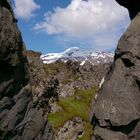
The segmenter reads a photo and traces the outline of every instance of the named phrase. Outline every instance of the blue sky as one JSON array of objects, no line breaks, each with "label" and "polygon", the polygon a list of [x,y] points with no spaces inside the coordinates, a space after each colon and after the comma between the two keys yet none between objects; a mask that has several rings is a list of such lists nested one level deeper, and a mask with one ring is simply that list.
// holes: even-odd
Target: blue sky
[{"label": "blue sky", "polygon": [[109,0],[13,0],[12,2],[14,9],[15,14],[18,20],[18,24],[22,33],[23,38],[26,45],[27,49],[31,49],[37,51],[44,53],[42,54],[53,52],[60,52],[70,47],[78,47],[85,50],[92,51],[114,51],[115,48],[120,37],[125,30],[129,23],[128,13],[126,9],[118,5],[115,1]]}]

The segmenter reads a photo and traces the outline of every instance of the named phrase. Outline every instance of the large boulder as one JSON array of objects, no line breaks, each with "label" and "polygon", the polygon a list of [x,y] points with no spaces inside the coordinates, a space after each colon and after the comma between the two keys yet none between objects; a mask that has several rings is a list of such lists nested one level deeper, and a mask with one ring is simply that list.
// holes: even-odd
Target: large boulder
[{"label": "large boulder", "polygon": [[105,81],[100,90],[96,101],[95,102],[93,110],[93,114],[92,123],[94,127],[94,132],[96,139],[103,140],[129,140],[131,139],[136,140],[140,140],[140,13],[137,14],[137,15],[132,21],[130,25],[127,30],[121,38],[118,44],[118,46],[115,53],[115,58],[114,63],[111,68],[109,72],[105,77]]},{"label": "large boulder", "polygon": [[27,59],[27,53],[19,30],[16,23],[17,21],[15,18],[11,7],[9,1],[5,0],[0,0],[0,140],[53,140],[53,135],[51,125],[49,124],[47,119],[47,115],[50,109],[49,104],[49,99],[52,97],[48,93],[46,89],[46,84],[44,76],[43,65],[40,60],[39,55],[29,55],[28,60]]},{"label": "large boulder", "polygon": [[4,96],[2,95],[9,96],[18,93],[22,86],[26,85],[27,82],[29,77],[28,76],[28,71],[27,69],[28,65],[25,53],[25,48],[21,35],[20,31],[19,31],[16,23],[17,21],[14,17],[12,10],[8,1],[6,0],[1,0],[0,3],[0,68],[0,99]]}]

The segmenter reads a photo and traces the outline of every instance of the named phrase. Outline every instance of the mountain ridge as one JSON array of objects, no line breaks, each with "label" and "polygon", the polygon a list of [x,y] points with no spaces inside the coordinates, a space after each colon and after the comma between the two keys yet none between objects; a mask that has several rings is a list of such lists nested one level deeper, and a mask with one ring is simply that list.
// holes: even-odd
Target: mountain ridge
[{"label": "mountain ridge", "polygon": [[69,60],[73,61],[77,61],[80,62],[80,65],[84,65],[86,61],[91,63],[92,65],[96,65],[100,63],[102,64],[105,63],[109,63],[113,61],[114,55],[113,53],[101,52],[88,52],[84,51],[77,47],[72,47],[68,49],[63,52],[59,53],[49,53],[45,55],[41,55],[41,60],[42,58],[43,63],[48,64],[54,63],[54,62],[58,61],[67,62]]}]

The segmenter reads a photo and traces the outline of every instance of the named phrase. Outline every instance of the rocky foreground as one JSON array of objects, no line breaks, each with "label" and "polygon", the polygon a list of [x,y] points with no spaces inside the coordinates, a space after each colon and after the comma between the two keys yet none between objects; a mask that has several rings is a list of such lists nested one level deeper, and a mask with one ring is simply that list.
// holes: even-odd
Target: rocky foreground
[{"label": "rocky foreground", "polygon": [[92,126],[90,123],[90,116],[92,100],[93,99],[95,95],[101,80],[104,76],[108,70],[110,66],[111,65],[107,63],[94,66],[90,63],[86,62],[83,66],[79,65],[80,62],[75,62],[71,61],[65,62],[59,61],[54,63],[48,64],[44,64],[44,67],[47,79],[50,84],[50,88],[52,88],[53,81],[55,81],[55,95],[50,101],[50,103],[51,109],[48,117],[49,123],[50,121],[53,127],[55,140],[76,140],[80,138],[84,140],[88,140],[90,139],[92,134],[93,134]]},{"label": "rocky foreground", "polygon": [[140,4],[138,0],[130,1],[132,0],[117,0],[120,4],[128,8],[130,15],[131,19],[133,19],[130,25],[127,30],[121,38],[118,44],[118,46],[115,52],[115,59],[114,63],[111,68],[109,73],[105,76],[105,81],[100,90],[96,101],[93,108],[93,114],[92,123],[94,127],[94,135],[95,135],[94,139],[101,140],[140,140],[140,13],[138,13],[140,10]]},{"label": "rocky foreground", "polygon": [[[28,60],[27,61],[25,46],[22,39],[21,34],[17,26],[17,21],[14,16],[10,5],[7,0],[0,0],[0,140],[49,140],[53,139],[53,134],[51,130],[51,126],[47,120],[47,114],[50,108],[49,109],[48,101],[51,95],[48,95],[45,87],[47,86],[44,77],[43,68],[41,62],[37,61],[37,57],[32,56],[32,59]],[[38,65],[38,68],[35,66]],[[39,60],[39,56],[38,59]]]}]

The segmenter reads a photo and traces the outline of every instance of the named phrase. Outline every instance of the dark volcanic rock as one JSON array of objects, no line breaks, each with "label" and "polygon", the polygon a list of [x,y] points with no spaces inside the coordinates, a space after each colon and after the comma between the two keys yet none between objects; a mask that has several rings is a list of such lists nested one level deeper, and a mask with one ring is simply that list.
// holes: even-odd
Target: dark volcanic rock
[{"label": "dark volcanic rock", "polygon": [[140,10],[140,1],[138,0],[116,0],[119,4],[125,7],[129,10],[130,18],[133,19]]},{"label": "dark volcanic rock", "polygon": [[108,140],[127,140],[127,136],[120,132],[115,132],[108,129],[104,129],[97,126],[94,132],[95,135],[99,137],[97,138],[100,140],[105,140],[103,139]]},{"label": "dark volcanic rock", "polygon": [[132,139],[135,140],[139,140],[140,138],[140,102],[140,12],[132,21],[132,22],[129,27],[125,33],[121,38],[118,44],[115,55],[115,61],[111,68],[109,73],[106,76],[105,81],[100,90],[96,101],[94,105],[93,112],[93,117],[92,122],[95,128],[94,129],[96,137],[101,139],[104,140],[116,140],[114,139],[121,140],[125,139],[128,140]]},{"label": "dark volcanic rock", "polygon": [[[25,47],[22,39],[20,31],[18,29],[16,22],[17,21],[14,17],[10,4],[7,0],[0,0],[0,140],[49,140],[53,139],[53,134],[51,129],[52,129],[50,125],[47,120],[47,115],[50,109],[48,102],[50,97],[45,89],[46,87],[43,68],[43,65],[40,60],[36,55],[33,55],[31,60],[29,58],[29,63],[28,63],[26,55]],[[32,68],[32,71],[28,70]]]},{"label": "dark volcanic rock", "polygon": [[6,96],[10,96],[19,92],[20,88],[26,84],[28,79],[27,62],[25,54],[25,49],[23,41],[21,35],[20,31],[19,31],[13,16],[12,10],[10,7],[9,3],[5,0],[1,0],[0,3],[0,68],[1,66],[0,73],[0,85],[3,85],[1,86],[0,87],[0,100],[5,93]]}]

